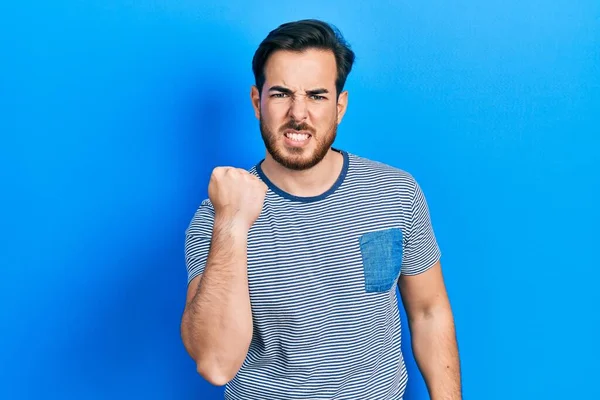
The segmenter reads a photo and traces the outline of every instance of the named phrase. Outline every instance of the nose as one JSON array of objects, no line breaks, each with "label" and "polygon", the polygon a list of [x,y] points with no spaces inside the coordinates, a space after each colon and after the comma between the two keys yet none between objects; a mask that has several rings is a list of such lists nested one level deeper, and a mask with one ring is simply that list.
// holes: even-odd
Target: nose
[{"label": "nose", "polygon": [[296,97],[292,101],[289,112],[290,112],[290,117],[292,117],[296,122],[300,122],[304,121],[307,117],[307,106],[306,102],[304,98]]}]

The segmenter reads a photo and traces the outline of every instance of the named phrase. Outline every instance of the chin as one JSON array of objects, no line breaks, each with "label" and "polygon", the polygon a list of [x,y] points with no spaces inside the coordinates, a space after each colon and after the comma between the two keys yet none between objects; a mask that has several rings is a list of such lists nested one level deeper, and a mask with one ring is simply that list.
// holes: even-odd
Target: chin
[{"label": "chin", "polygon": [[274,152],[271,152],[271,156],[281,165],[291,170],[301,171],[312,168],[320,162],[322,158],[317,156],[315,149],[308,149],[290,148],[283,145]]}]

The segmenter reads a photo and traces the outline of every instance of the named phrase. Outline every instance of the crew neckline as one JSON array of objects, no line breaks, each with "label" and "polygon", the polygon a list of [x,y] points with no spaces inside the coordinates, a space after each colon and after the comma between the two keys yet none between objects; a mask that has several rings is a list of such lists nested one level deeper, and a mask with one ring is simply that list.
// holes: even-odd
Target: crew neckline
[{"label": "crew neckline", "polygon": [[272,191],[284,198],[289,200],[307,203],[323,200],[335,192],[341,185],[346,177],[349,166],[349,154],[345,151],[331,147],[332,150],[342,154],[343,158],[343,166],[341,171],[333,185],[327,190],[320,195],[312,196],[299,196],[293,195],[276,186],[264,173],[261,166],[264,161],[264,159],[259,162],[256,166],[256,170],[259,176]]}]

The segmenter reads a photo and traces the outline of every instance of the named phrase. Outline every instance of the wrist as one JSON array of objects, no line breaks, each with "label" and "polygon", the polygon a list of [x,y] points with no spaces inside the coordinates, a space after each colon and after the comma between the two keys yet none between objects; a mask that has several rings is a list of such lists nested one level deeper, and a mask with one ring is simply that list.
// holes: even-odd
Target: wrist
[{"label": "wrist", "polygon": [[214,230],[222,231],[224,230],[228,232],[235,237],[245,238],[249,232],[250,226],[244,221],[238,217],[234,215],[225,213],[216,213],[214,223]]}]

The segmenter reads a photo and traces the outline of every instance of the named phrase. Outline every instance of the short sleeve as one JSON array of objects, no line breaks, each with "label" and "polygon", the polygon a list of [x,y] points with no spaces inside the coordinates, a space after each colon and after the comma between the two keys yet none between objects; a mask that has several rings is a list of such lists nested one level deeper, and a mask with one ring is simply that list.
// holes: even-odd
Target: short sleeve
[{"label": "short sleeve", "polygon": [[424,195],[418,183],[413,177],[412,181],[413,191],[412,199],[408,208],[407,228],[405,236],[403,258],[401,270],[401,274],[406,275],[415,275],[424,272],[436,263],[441,258],[441,252],[436,239],[432,225],[428,206]]},{"label": "short sleeve", "polygon": [[188,284],[197,276],[203,273],[206,265],[212,237],[212,233],[214,222],[214,209],[208,199],[203,201],[195,213],[185,233],[185,259],[188,277]]}]

